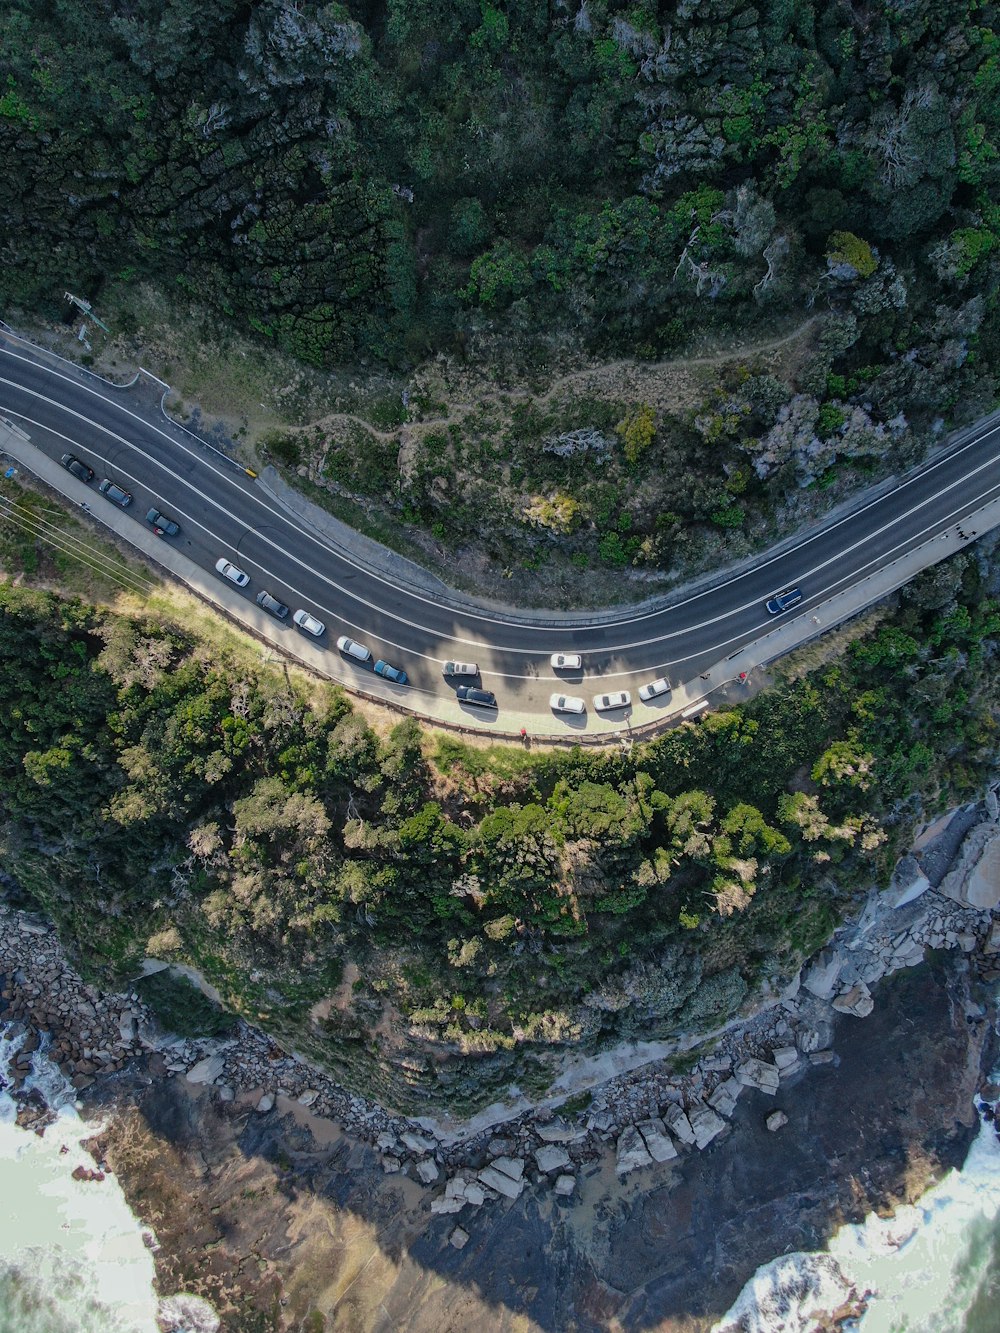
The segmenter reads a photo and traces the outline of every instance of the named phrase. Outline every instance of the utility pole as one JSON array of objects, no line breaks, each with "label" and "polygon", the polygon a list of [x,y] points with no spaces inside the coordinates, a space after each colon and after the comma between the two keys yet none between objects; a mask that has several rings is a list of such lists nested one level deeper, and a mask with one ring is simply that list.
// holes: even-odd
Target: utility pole
[{"label": "utility pole", "polygon": [[93,312],[92,306],[89,302],[66,291],[64,298],[67,302],[75,306],[104,331],[110,335],[110,330]]}]

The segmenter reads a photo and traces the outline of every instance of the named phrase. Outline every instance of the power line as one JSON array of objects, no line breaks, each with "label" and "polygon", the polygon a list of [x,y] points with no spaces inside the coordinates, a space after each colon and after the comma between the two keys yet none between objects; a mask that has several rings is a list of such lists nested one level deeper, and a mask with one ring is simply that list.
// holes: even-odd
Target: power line
[{"label": "power line", "polygon": [[109,577],[131,591],[150,592],[156,583],[151,576],[134,571],[118,563],[81,539],[39,516],[36,512],[0,494],[0,513],[5,513],[11,523],[21,531],[42,541],[63,554],[85,565],[94,572]]}]

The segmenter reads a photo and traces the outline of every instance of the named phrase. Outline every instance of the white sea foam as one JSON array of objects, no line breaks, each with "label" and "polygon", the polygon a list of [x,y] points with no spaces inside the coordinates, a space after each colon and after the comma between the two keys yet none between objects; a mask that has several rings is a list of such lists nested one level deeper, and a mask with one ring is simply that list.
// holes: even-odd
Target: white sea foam
[{"label": "white sea foam", "polygon": [[[79,1143],[99,1128],[81,1120],[73,1105],[75,1091],[52,1062],[38,1055],[25,1086],[38,1089],[58,1115],[42,1136],[16,1126],[16,1105],[8,1093],[0,1091],[0,1333],[156,1333],[158,1301],[153,1288],[154,1264],[139,1223],[131,1212],[115,1176],[108,1174],[103,1181],[76,1181],[71,1175],[77,1165],[93,1171],[95,1162]],[[211,1306],[195,1297],[176,1296],[160,1305],[161,1326],[182,1333],[214,1333],[220,1323]],[[17,1050],[21,1037],[0,1033],[0,1075],[5,1073],[11,1052]]]},{"label": "white sea foam", "polygon": [[[0,1294],[23,1328],[31,1315],[37,1328],[67,1328],[154,1333],[158,1302],[153,1289],[154,1265],[137,1220],[129,1209],[117,1180],[110,1175],[100,1182],[74,1180],[71,1173],[78,1166],[93,1170],[93,1160],[79,1142],[96,1128],[82,1122],[73,1105],[74,1090],[51,1061],[37,1056],[25,1085],[37,1088],[58,1115],[42,1136],[15,1126],[16,1107],[8,1094],[0,1093]],[[12,1046],[16,1049],[18,1038],[0,1038],[0,1070],[5,1070]]]},{"label": "white sea foam", "polygon": [[868,1297],[867,1310],[853,1326],[861,1333],[958,1333],[967,1328],[965,1316],[989,1279],[1000,1203],[1000,1143],[993,1123],[983,1122],[962,1168],[949,1174],[914,1205],[900,1208],[889,1220],[870,1214],[862,1224],[841,1227],[822,1254],[797,1253],[784,1256],[758,1268],[729,1312],[714,1326],[713,1333],[810,1333],[815,1317],[833,1312],[855,1294]]}]

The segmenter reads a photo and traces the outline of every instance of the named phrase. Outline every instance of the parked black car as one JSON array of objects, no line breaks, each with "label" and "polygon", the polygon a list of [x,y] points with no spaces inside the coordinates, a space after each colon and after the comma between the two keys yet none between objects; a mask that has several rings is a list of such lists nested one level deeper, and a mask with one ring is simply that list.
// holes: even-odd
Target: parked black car
[{"label": "parked black car", "polygon": [[61,463],[69,472],[80,480],[88,484],[92,482],[95,475],[94,470],[73,455],[68,453],[61,456]]}]

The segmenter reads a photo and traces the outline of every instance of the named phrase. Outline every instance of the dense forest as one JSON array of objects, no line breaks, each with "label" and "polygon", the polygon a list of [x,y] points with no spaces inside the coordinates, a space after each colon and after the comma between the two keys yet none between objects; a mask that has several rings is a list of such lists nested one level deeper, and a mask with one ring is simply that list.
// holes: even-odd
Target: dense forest
[{"label": "dense forest", "polygon": [[926,573],[902,594],[894,614],[853,639],[841,655],[755,698],[624,753],[474,748],[443,734],[425,737],[412,719],[377,733],[335,687],[297,683],[277,669],[248,665],[173,626],[7,585],[0,588],[2,857],[8,894],[50,913],[84,970],[107,983],[134,978],[146,954],[198,965],[233,1007],[394,1104],[426,1105],[443,1096],[454,1109],[488,1098],[514,1076],[526,1087],[544,1087],[560,1051],[712,1028],[750,1001],[763,984],[783,985],[853,901],[884,879],[918,818],[979,791],[995,760],[1000,609],[994,553],[979,546]]},{"label": "dense forest", "polygon": [[492,322],[537,344],[570,333],[588,345],[658,356],[707,323],[743,329],[760,311],[831,299],[878,272],[855,315],[916,352],[934,319],[957,320],[954,349],[982,326],[995,282],[1000,89],[995,6],[976,0],[912,0],[904,4],[771,0],[756,7],[723,0],[622,4],[609,0],[367,0],[326,4],[300,0],[44,0],[9,0],[0,19],[0,301],[55,305],[67,286],[95,297],[109,278],[158,277],[319,364],[370,356],[412,363]]},{"label": "dense forest", "polygon": [[[403,396],[271,441],[271,458],[310,475],[319,498],[391,542],[422,533],[422,559],[466,547],[474,584],[523,600],[555,565],[540,601],[572,583],[578,602],[606,600],[616,570],[633,579],[685,574],[759,548],[866,483],[909,464],[949,427],[994,405],[1000,352],[1000,66],[995,5],[974,0],[857,3],[790,0],[616,4],[613,0],[370,0],[325,4],[304,0],[46,0],[9,0],[0,13],[0,305],[57,315],[66,288],[98,301],[118,332],[130,323],[128,293],[152,284],[169,302],[212,313],[218,328],[243,329],[317,367],[381,367],[408,384]],[[487,385],[419,371],[444,364],[529,378],[545,365],[625,357],[650,367],[709,343],[748,344],[813,320],[805,357],[778,369],[739,354],[714,381],[679,397],[653,375],[580,393],[576,384],[540,403],[488,399]]]}]

